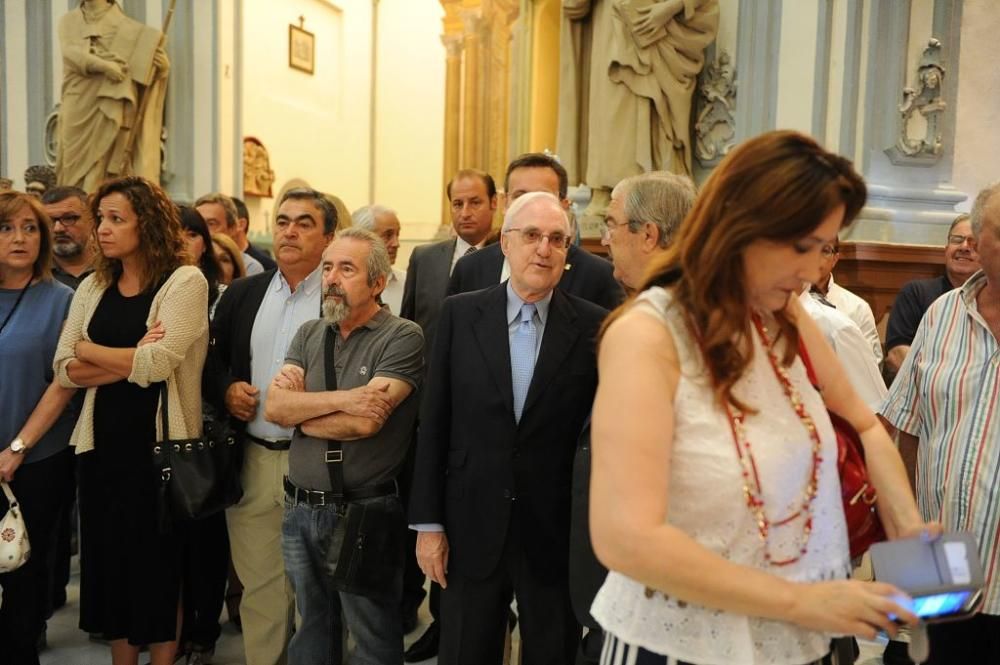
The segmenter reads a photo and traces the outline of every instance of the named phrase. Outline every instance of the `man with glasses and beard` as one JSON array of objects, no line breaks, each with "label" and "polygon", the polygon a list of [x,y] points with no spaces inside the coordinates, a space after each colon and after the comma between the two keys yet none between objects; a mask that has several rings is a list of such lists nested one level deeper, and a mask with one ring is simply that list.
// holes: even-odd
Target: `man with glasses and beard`
[{"label": "man with glasses and beard", "polygon": [[[286,572],[294,590],[301,622],[289,646],[290,663],[326,663],[337,646],[330,629],[337,619],[331,614],[338,601],[355,644],[352,662],[397,664],[403,661],[403,631],[400,605],[402,592],[404,519],[395,481],[404,464],[419,406],[418,390],[423,371],[423,338],[419,325],[391,314],[379,300],[391,268],[385,245],[376,234],[356,227],[339,231],[324,252],[321,265],[324,293],[322,318],[302,324],[289,347],[284,366],[271,384],[265,408],[265,417],[283,427],[295,427],[290,446],[282,540]],[[399,563],[381,582],[381,589],[368,595],[335,590],[329,567],[315,564],[327,561],[337,523],[346,517],[346,503],[364,505],[395,517],[397,533],[388,545],[369,544],[364,556]],[[326,376],[331,365],[336,382]]]},{"label": "man with glasses and beard", "polygon": [[54,244],[53,249],[54,256],[53,275],[59,281],[75,290],[83,280],[92,272],[96,249],[91,240],[94,233],[94,223],[87,206],[88,193],[77,187],[56,187],[46,191],[41,198],[44,207],[52,222]]}]

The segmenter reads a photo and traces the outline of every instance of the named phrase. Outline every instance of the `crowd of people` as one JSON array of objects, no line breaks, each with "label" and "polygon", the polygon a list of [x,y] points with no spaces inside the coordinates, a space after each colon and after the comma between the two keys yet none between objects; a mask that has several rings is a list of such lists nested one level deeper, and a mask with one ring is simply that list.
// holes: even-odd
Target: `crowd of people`
[{"label": "crowd of people", "polygon": [[[156,184],[135,175],[103,182],[94,192],[55,186],[41,195],[0,192],[0,478],[9,483],[24,514],[33,552],[25,565],[0,575],[0,663],[38,664],[47,620],[64,602],[78,505],[81,630],[109,643],[114,665],[136,665],[145,646],[153,665],[211,663],[224,602],[240,626],[247,665],[399,664],[436,658],[444,665],[500,664],[516,625],[522,663],[843,665],[853,660],[842,636],[874,637],[918,622],[900,588],[853,579],[830,411],[850,423],[860,436],[888,538],[935,537],[944,529],[974,532],[987,575],[985,606],[975,619],[931,628],[931,663],[1000,663],[1000,522],[996,517],[1000,471],[1000,186],[988,187],[948,231],[943,278],[907,284],[892,311],[884,348],[868,304],[833,281],[840,240],[865,204],[867,187],[850,162],[796,132],[771,132],[745,141],[725,157],[699,191],[688,177],[658,171],[627,178],[614,187],[600,233],[609,261],[580,248],[564,167],[549,154],[523,154],[508,164],[501,190],[485,171],[460,169],[447,185],[453,236],[414,249],[405,271],[395,267],[402,225],[394,209],[374,204],[349,213],[337,198],[311,189],[289,189],[276,204],[271,253],[249,243],[246,205],[219,192],[179,206]],[[229,421],[240,445],[242,498],[223,512],[162,527],[153,444],[168,439],[198,439],[207,421]],[[403,646],[426,599],[433,621],[407,651]],[[906,663],[905,647],[891,641],[885,663]]]}]

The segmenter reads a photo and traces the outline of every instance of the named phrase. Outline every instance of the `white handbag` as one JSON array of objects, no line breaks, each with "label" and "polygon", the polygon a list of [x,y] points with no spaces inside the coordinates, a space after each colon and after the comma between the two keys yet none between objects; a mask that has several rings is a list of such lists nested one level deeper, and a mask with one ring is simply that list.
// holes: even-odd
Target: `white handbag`
[{"label": "white handbag", "polygon": [[9,504],[9,509],[0,522],[0,573],[7,573],[15,570],[24,564],[30,556],[30,545],[22,512],[16,499],[8,483],[0,480],[0,484]]}]

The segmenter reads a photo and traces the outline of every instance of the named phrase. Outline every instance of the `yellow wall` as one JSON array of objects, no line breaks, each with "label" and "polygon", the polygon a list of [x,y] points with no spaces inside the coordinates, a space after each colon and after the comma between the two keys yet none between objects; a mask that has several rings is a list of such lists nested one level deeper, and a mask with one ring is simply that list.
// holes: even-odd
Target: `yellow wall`
[{"label": "yellow wall", "polygon": [[[374,154],[372,150],[372,0],[283,0],[279,3],[250,0],[242,4],[242,82],[241,117],[243,135],[260,138],[269,151],[276,178],[273,188],[275,195],[289,179],[303,179],[316,188],[339,195],[351,210],[369,203],[372,190],[376,201],[397,209],[402,222],[404,239],[425,239],[433,235],[439,220],[443,142],[444,54],[440,38],[443,10],[437,0],[379,0]],[[305,29],[315,34],[315,73],[311,75],[288,67],[288,24],[298,25],[298,16],[305,16]],[[274,215],[275,200],[247,197],[254,228],[261,232]],[[375,161],[374,180],[370,171],[373,153]]]}]

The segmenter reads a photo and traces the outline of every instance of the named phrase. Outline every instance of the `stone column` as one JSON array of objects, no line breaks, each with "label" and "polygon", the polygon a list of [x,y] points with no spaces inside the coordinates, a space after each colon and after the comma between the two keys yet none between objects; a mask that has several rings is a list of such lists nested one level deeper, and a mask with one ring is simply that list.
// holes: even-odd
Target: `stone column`
[{"label": "stone column", "polygon": [[[461,35],[447,34],[441,37],[446,49],[446,72],[443,177],[442,182],[448,183],[459,167],[461,140],[461,77],[463,40]],[[445,204],[442,209],[442,225],[449,225],[451,220],[446,193],[442,192]]]},{"label": "stone column", "polygon": [[464,9],[462,16],[464,27],[464,66],[463,87],[461,168],[484,168],[481,137],[483,96],[481,65],[482,36],[480,32],[482,24],[482,8]]}]

